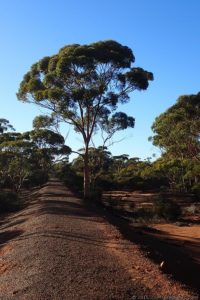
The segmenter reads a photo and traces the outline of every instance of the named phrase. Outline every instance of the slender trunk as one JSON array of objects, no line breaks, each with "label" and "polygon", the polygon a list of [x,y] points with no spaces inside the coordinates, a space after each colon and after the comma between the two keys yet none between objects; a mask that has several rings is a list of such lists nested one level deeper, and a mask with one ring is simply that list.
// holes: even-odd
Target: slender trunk
[{"label": "slender trunk", "polygon": [[90,191],[90,180],[89,163],[88,146],[87,144],[85,151],[84,160],[84,197],[85,199],[89,197]]}]

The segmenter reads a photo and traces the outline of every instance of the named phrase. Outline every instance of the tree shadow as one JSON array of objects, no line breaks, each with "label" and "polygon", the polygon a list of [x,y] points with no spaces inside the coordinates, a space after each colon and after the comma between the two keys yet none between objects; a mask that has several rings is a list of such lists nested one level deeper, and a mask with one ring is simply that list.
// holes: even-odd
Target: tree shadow
[{"label": "tree shadow", "polygon": [[15,239],[20,236],[23,232],[22,230],[7,230],[9,231],[1,232],[0,235],[0,247],[1,247],[7,243],[9,241]]},{"label": "tree shadow", "polygon": [[[200,241],[198,238],[191,242],[189,241],[178,241],[172,238],[170,235],[163,231],[143,226],[139,227],[135,227],[127,221],[107,213],[107,217],[110,223],[117,227],[125,239],[127,239],[130,241],[139,245],[145,256],[149,257],[154,262],[159,265],[163,262],[162,271],[167,274],[174,279],[191,288],[197,293],[200,293],[200,276],[199,278],[200,270]],[[194,252],[196,256],[194,260]],[[195,248],[195,252],[193,251]]]},{"label": "tree shadow", "polygon": [[200,225],[200,219],[196,220],[191,219],[191,218],[187,220],[185,219],[181,219],[180,217],[179,221],[182,222],[183,222],[184,226],[187,226],[188,224],[191,225]]},{"label": "tree shadow", "polygon": [[100,247],[114,249],[121,249],[123,246],[123,250],[127,245],[127,248],[129,244],[125,241],[121,242],[118,241],[114,243],[111,244],[113,245],[108,245],[110,238],[102,237],[94,237],[91,235],[75,233],[69,232],[71,231],[51,230],[42,230],[44,231],[40,231],[24,234],[16,239],[19,240],[25,240],[33,238],[45,238],[62,239],[66,241],[70,241],[87,245],[97,246]]},{"label": "tree shadow", "polygon": [[5,224],[2,223],[1,225],[1,229],[4,230],[7,228],[18,225],[23,223],[27,220],[25,217],[24,219],[20,219],[15,221],[10,221],[4,222]]},{"label": "tree shadow", "polygon": [[[55,200],[51,198],[45,200],[41,200],[40,204],[40,208],[39,206],[37,212],[38,215],[43,214],[50,214],[67,216],[72,217],[72,216],[81,217],[98,217],[99,215],[90,210],[86,209],[86,208],[82,202],[75,202],[67,200]],[[55,197],[55,199],[57,198],[59,197]]]}]

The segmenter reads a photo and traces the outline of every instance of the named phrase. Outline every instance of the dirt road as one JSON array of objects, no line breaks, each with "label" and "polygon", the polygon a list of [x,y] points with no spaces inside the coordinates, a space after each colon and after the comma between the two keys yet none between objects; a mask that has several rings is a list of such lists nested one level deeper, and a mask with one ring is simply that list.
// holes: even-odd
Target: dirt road
[{"label": "dirt road", "polygon": [[153,299],[194,300],[198,299],[192,292],[167,277],[160,268],[159,264],[155,264],[142,252],[137,244],[124,239],[118,230],[107,222],[105,217],[98,211],[90,210],[61,183],[52,179],[48,184],[32,195],[28,207],[17,213],[10,216],[1,222],[0,239],[0,299],[4,300],[11,299],[44,300],[48,299],[79,300],[85,299],[89,300],[100,299]]}]

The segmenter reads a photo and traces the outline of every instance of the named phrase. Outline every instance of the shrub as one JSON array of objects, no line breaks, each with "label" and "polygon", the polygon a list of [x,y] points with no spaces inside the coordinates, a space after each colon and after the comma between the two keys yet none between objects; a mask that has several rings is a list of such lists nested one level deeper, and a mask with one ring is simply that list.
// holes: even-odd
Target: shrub
[{"label": "shrub", "polygon": [[156,215],[160,218],[162,218],[168,220],[174,220],[178,218],[180,216],[181,212],[179,207],[177,204],[166,198],[162,195],[159,195],[157,199],[154,202],[154,211]]},{"label": "shrub", "polygon": [[24,185],[25,187],[41,185],[47,182],[48,180],[48,173],[45,171],[39,170],[35,170],[28,178],[28,179],[25,183]]},{"label": "shrub", "polygon": [[111,189],[115,188],[115,182],[111,179],[113,178],[109,178],[109,176],[102,176],[102,175],[98,177],[95,182],[94,187],[95,191],[96,189],[99,190],[113,190]]},{"label": "shrub", "polygon": [[192,192],[194,195],[196,199],[200,200],[200,183],[196,184],[192,187]]},{"label": "shrub", "polygon": [[17,194],[18,193],[10,192],[11,191],[7,192],[1,191],[0,194],[0,213],[11,212],[18,210],[20,208],[21,204]]},{"label": "shrub", "polygon": [[154,210],[150,208],[141,208],[137,209],[134,213],[134,217],[141,220],[149,220],[153,219],[155,214],[154,215]]},{"label": "shrub", "polygon": [[88,201],[89,199],[89,201],[100,202],[102,195],[102,189],[100,188],[96,188],[92,190],[91,189],[90,194]]}]

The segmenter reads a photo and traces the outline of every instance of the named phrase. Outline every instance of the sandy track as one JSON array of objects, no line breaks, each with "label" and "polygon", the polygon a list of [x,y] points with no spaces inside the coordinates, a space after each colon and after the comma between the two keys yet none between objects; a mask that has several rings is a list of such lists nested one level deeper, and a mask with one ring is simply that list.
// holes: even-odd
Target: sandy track
[{"label": "sandy track", "polygon": [[71,192],[59,182],[52,180],[35,194],[31,200],[29,206],[23,210],[10,216],[2,223],[0,232],[1,244],[0,252],[1,256],[0,265],[0,299],[4,300],[11,299],[44,300],[49,299],[86,300],[100,299],[157,299],[161,297],[165,299],[187,299],[199,299],[183,288],[180,284],[169,279],[160,271],[159,266],[150,261],[140,250],[139,246],[123,239],[118,230],[107,222],[105,218],[99,212],[90,210],[84,206],[81,200],[73,196]]}]

